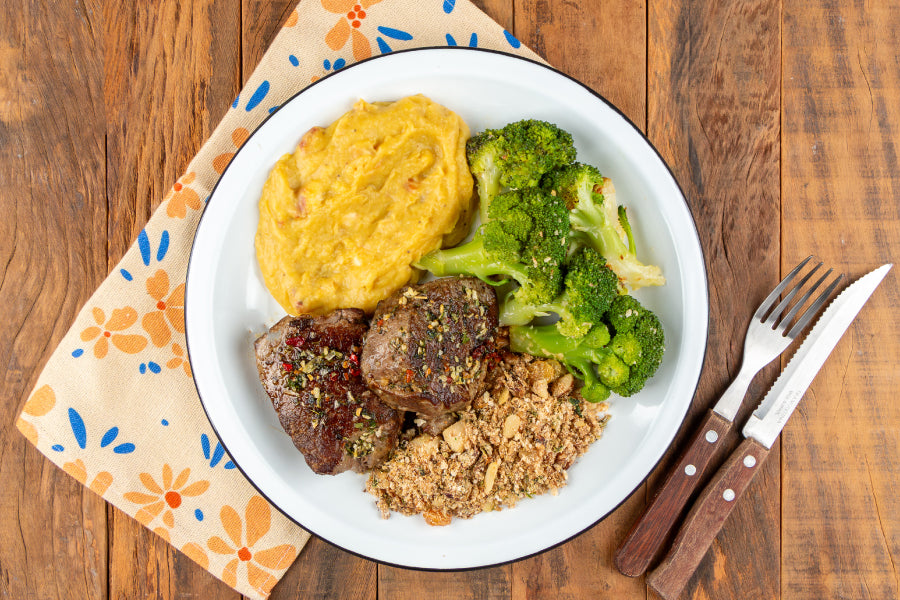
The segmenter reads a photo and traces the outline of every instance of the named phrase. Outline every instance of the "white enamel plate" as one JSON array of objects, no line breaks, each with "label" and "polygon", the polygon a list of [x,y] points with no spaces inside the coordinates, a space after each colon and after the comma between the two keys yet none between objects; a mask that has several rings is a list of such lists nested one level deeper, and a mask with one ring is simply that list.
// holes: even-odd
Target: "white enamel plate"
[{"label": "white enamel plate", "polygon": [[[459,48],[431,48],[389,54],[349,66],[303,90],[270,116],[239,150],[214,190],[196,233],[187,279],[186,322],[189,353],[198,392],[212,424],[235,464],[270,502],[305,529],[350,552],[385,563],[425,569],[463,569],[498,564],[535,554],[581,533],[610,513],[641,484],[668,447],[688,410],[698,379],[706,345],[708,310],[706,273],[696,228],[679,187],[656,151],[633,125],[601,97],[573,79],[543,65],[501,53]],[[547,495],[521,501],[515,508],[455,520],[447,527],[429,527],[421,517],[380,518],[373,497],[363,491],[366,476],[354,473],[326,476],[314,475],[279,425],[276,415],[258,380],[252,344],[255,337],[285,314],[263,286],[253,246],[258,214],[257,203],[265,178],[279,157],[293,151],[304,131],[337,120],[357,99],[388,100],[421,93],[459,113],[474,132],[524,118],[548,120],[573,133],[580,161],[593,164],[616,185],[618,201],[628,207],[642,260],[660,265],[668,281],[665,287],[642,290],[636,295],[660,316],[667,335],[667,352],[659,372],[636,397],[612,399],[612,418],[603,436],[569,471],[569,484],[556,496]]]}]

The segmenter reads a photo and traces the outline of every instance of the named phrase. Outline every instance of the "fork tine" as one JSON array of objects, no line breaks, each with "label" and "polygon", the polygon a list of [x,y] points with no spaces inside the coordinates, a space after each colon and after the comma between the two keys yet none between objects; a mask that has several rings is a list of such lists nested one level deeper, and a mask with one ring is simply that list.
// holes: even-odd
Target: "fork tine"
[{"label": "fork tine", "polygon": [[768,310],[774,303],[796,275],[813,257],[811,254],[794,268],[763,301],[753,316],[754,319],[761,320]]},{"label": "fork tine", "polygon": [[796,315],[819,286],[830,276],[834,269],[830,268],[827,272],[822,275],[807,291],[800,300],[797,301],[789,312],[781,321],[776,329],[778,331],[783,333],[787,330],[788,326]]},{"label": "fork tine", "polygon": [[824,263],[821,262],[811,269],[785,296],[782,300],[770,313],[765,322],[766,325],[773,326],[793,298],[812,276]]},{"label": "fork tine", "polygon": [[799,319],[786,335],[792,339],[798,335],[812,319],[817,313],[822,306],[823,306],[844,276],[841,273],[818,298],[814,302]]}]

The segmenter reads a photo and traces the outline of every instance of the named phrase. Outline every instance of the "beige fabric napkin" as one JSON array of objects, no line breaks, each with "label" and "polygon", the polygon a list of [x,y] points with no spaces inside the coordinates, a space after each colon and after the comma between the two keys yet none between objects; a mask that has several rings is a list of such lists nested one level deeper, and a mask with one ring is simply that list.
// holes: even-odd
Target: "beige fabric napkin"
[{"label": "beige fabric napkin", "polygon": [[208,195],[240,144],[280,103],[319,78],[367,57],[413,47],[456,45],[485,47],[538,58],[466,0],[304,0],[296,8],[218,127],[170,191],[129,250],[84,307],[50,359],[16,424],[21,432],[53,462],[121,510],[129,514],[239,592],[253,598],[265,598],[301,550],[310,535],[271,507],[233,465],[208,423],[193,383],[184,340],[184,282],[193,236]]}]

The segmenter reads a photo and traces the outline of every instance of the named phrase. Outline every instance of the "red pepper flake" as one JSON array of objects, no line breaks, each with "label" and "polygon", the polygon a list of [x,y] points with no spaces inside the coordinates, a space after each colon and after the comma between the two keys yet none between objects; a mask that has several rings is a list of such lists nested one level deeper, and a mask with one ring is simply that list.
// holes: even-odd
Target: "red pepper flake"
[{"label": "red pepper flake", "polygon": [[349,371],[349,374],[354,377],[359,376],[361,372],[360,371],[360,370],[355,368],[351,368]]},{"label": "red pepper flake", "polygon": [[299,336],[290,337],[285,339],[285,343],[290,346],[295,347],[301,347],[305,344],[305,340]]},{"label": "red pepper flake", "polygon": [[293,370],[293,366],[291,363],[287,362],[283,362],[282,365],[285,370],[290,372],[291,371]]},{"label": "red pepper flake", "polygon": [[411,383],[413,381],[414,375],[414,371],[411,369],[407,369],[406,372],[406,376],[405,378],[407,383]]},{"label": "red pepper flake", "polygon": [[358,365],[359,365],[359,360],[357,354],[353,353],[351,353],[349,357],[349,359],[353,364]]}]

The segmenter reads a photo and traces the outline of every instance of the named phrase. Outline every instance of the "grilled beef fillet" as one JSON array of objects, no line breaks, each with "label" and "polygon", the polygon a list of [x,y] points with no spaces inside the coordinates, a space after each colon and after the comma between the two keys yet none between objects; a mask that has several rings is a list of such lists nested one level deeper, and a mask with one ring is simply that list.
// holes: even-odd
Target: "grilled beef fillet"
[{"label": "grilled beef fillet", "polygon": [[492,287],[475,278],[441,278],[421,285],[407,286],[378,304],[364,343],[361,368],[365,382],[380,395],[384,402],[400,410],[414,411],[428,419],[463,409],[479,394],[483,392],[489,357],[494,352],[498,321],[497,298]]},{"label": "grilled beef fillet", "polygon": [[362,382],[359,365],[362,342],[367,326],[364,312],[356,309],[340,309],[324,317],[285,317],[257,340],[255,346],[260,379],[275,408],[281,424],[314,472],[321,474],[335,474],[351,469],[364,472],[380,464],[396,444],[402,420],[402,414],[385,404]]}]

